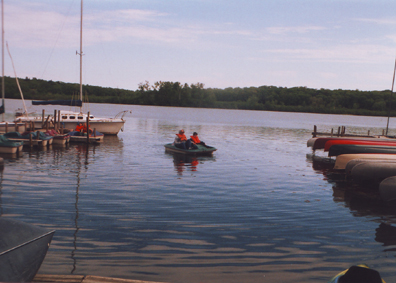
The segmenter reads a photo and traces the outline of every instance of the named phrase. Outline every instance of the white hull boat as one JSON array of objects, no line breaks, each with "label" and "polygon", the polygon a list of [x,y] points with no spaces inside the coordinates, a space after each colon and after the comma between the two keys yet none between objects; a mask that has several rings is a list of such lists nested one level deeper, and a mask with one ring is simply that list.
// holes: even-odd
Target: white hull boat
[{"label": "white hull boat", "polygon": [[[91,129],[95,129],[99,132],[105,135],[117,135],[123,128],[125,121],[123,118],[100,118],[90,115],[89,120],[89,124]],[[79,123],[85,123],[87,120],[87,114],[78,112],[61,110],[59,122],[62,124],[64,129],[74,130]],[[43,128],[42,117],[26,116],[21,116],[14,121],[19,122],[24,122],[29,123],[33,121],[36,128]]]}]

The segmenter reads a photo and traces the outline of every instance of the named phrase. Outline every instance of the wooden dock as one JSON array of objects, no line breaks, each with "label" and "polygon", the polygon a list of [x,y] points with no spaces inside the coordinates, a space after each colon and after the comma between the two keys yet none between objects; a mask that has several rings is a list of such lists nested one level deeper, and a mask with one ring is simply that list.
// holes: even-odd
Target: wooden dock
[{"label": "wooden dock", "polygon": [[38,282],[47,283],[51,282],[54,283],[166,283],[164,282],[159,282],[147,281],[135,280],[116,278],[105,277],[88,275],[87,276],[83,275],[49,275],[37,274],[33,280],[33,282],[40,283]]}]

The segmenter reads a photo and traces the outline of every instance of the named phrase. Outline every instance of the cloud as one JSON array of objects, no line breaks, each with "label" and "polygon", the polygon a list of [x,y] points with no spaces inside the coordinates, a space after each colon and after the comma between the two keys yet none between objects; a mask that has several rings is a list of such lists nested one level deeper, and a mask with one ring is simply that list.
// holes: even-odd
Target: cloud
[{"label": "cloud", "polygon": [[314,31],[322,31],[326,29],[325,27],[319,26],[294,26],[292,27],[269,27],[266,29],[269,34],[277,34],[277,35],[293,33],[304,34]]},{"label": "cloud", "polygon": [[[295,61],[302,60],[306,61],[325,62],[362,63],[377,63],[386,62],[394,56],[394,50],[389,47],[378,45],[368,44],[366,45],[363,44],[359,45],[340,45],[328,47],[315,48],[277,49],[265,49],[261,51],[266,61],[268,60]],[[258,60],[258,58],[254,58],[254,60]]]}]

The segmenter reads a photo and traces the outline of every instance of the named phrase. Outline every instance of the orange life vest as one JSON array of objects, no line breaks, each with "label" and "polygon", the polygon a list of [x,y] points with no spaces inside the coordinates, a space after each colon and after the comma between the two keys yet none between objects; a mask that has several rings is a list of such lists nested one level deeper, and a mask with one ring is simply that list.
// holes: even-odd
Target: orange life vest
[{"label": "orange life vest", "polygon": [[187,139],[185,135],[186,134],[176,134],[180,139],[182,141],[187,141]]},{"label": "orange life vest", "polygon": [[199,144],[201,142],[198,137],[199,136],[190,136],[191,140],[196,144]]},{"label": "orange life vest", "polygon": [[80,132],[82,132],[80,131],[84,129],[85,128],[81,125],[77,125],[75,131]]}]

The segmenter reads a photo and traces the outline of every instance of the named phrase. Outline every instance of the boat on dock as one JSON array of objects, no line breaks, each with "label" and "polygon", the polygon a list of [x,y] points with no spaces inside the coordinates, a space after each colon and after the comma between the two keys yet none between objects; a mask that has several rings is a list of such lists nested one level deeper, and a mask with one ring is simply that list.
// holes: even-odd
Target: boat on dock
[{"label": "boat on dock", "polygon": [[361,159],[368,160],[372,159],[375,160],[396,160],[396,154],[373,154],[369,153],[371,154],[346,154],[338,155],[336,158],[335,163],[333,169],[338,170],[345,170],[347,165],[349,161],[356,159]]},{"label": "boat on dock", "polygon": [[182,149],[175,146],[174,143],[164,144],[165,150],[167,152],[176,153],[188,155],[212,155],[214,151],[218,150],[215,147],[198,144],[196,146],[198,147],[195,149]]},{"label": "boat on dock", "polygon": [[104,138],[104,134],[101,133],[97,131],[94,133],[89,135],[89,139],[87,136],[87,133],[82,133],[77,131],[73,131],[68,133],[70,137],[70,142],[79,143],[98,143],[103,142]]},{"label": "boat on dock", "polygon": [[32,147],[33,146],[43,147],[47,146],[49,140],[53,141],[51,140],[53,139],[41,139],[37,138],[37,134],[35,138],[33,138],[33,134],[25,135],[23,135],[18,132],[10,132],[3,135],[8,139],[8,140],[16,142],[23,142],[23,145]]},{"label": "boat on dock", "polygon": [[44,259],[48,250],[50,243],[55,232],[54,230],[49,230],[2,216],[0,219],[0,282],[32,282]]},{"label": "boat on dock", "polygon": [[378,153],[389,154],[396,154],[396,147],[394,146],[390,146],[368,145],[346,144],[335,144],[329,148],[328,155],[329,156],[337,156],[343,154],[348,154],[357,153],[355,154],[364,153],[375,153],[380,154]]},{"label": "boat on dock", "polygon": [[359,159],[354,159],[348,162],[345,167],[345,173],[346,177],[350,176],[353,168],[357,165],[363,163],[396,163],[396,158],[395,160],[387,159],[366,159],[362,158],[362,159],[357,158]]},{"label": "boat on dock", "polygon": [[367,141],[369,140],[351,140],[347,139],[345,140],[330,140],[326,142],[324,147],[324,151],[329,151],[329,148],[334,145],[339,144],[344,144],[361,145],[365,145],[369,146],[373,145],[386,146],[396,146],[396,139],[380,139],[373,141],[374,140]]},{"label": "boat on dock", "polygon": [[21,152],[23,148],[23,142],[16,141],[12,141],[3,135],[0,135],[0,153],[13,154]]},{"label": "boat on dock", "polygon": [[57,131],[53,130],[47,130],[49,131],[45,132],[45,135],[54,137],[53,138],[53,144],[56,145],[64,145],[70,142],[70,135],[68,134],[59,134]]},{"label": "boat on dock", "polygon": [[[326,143],[335,141],[339,141],[340,143],[344,142],[345,143],[349,142],[353,143],[354,141],[359,142],[363,142],[365,141],[369,142],[378,141],[378,142],[385,141],[392,141],[389,139],[387,139],[375,137],[368,137],[364,136],[366,137],[319,137],[308,140],[307,145],[308,147],[312,147],[312,150],[325,149]],[[396,142],[396,139],[393,141]]]},{"label": "boat on dock", "polygon": [[389,177],[396,176],[396,162],[387,162],[384,161],[380,162],[364,162],[357,164],[352,168],[349,176],[353,182],[360,184],[369,185],[377,185],[385,179]]},{"label": "boat on dock", "polygon": [[388,202],[392,202],[396,201],[396,176],[392,176],[383,180],[379,185],[379,190],[380,196],[382,200]]}]

